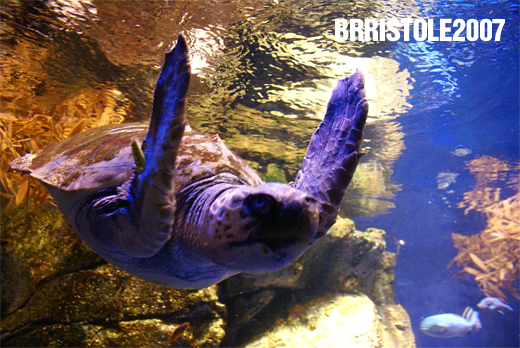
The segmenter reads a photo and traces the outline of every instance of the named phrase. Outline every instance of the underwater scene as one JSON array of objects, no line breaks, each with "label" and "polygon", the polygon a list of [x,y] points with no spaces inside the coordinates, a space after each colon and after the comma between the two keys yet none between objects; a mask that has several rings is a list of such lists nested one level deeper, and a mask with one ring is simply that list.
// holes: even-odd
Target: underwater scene
[{"label": "underwater scene", "polygon": [[[1,346],[16,347],[520,347],[520,4],[514,0],[434,1],[246,0],[124,1],[68,0],[30,1],[1,0],[0,9]],[[383,38],[382,24],[395,25]]]}]

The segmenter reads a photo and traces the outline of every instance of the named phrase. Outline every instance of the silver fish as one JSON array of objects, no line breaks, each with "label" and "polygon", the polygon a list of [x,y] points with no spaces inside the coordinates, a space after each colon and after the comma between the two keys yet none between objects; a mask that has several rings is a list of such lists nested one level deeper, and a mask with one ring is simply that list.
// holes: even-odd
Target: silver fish
[{"label": "silver fish", "polygon": [[420,327],[421,331],[430,336],[441,338],[448,338],[458,336],[463,336],[473,331],[479,331],[482,327],[479,317],[479,313],[475,311],[470,307],[466,307],[462,316],[456,314],[446,313],[430,316],[426,318],[421,322]]},{"label": "silver fish", "polygon": [[502,310],[506,309],[513,312],[513,308],[503,302],[497,298],[491,297],[486,297],[479,302],[477,306],[481,309],[492,310],[492,311],[496,310],[502,314],[504,314]]}]

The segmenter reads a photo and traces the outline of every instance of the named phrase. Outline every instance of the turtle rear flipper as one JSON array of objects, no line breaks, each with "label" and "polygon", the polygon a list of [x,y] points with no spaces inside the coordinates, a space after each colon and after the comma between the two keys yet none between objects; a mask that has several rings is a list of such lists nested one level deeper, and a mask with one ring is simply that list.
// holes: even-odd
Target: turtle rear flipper
[{"label": "turtle rear flipper", "polygon": [[365,95],[363,74],[357,69],[356,72],[343,80],[339,80],[329,101],[324,119],[312,135],[306,154],[303,160],[302,167],[295,180],[295,187],[309,194],[318,200],[320,204],[320,219],[316,239],[324,235],[335,222],[341,201],[356,169],[361,154],[360,150],[364,127],[368,112],[368,105]]},{"label": "turtle rear flipper", "polygon": [[165,61],[156,84],[153,107],[149,129],[142,147],[144,153],[145,163],[143,172],[136,175],[132,183],[131,191],[135,201],[134,206],[138,221],[138,227],[132,231],[136,236],[121,236],[118,243],[122,250],[130,255],[137,257],[146,257],[154,255],[166,242],[170,238],[176,205],[175,198],[174,169],[177,155],[186,125],[185,110],[191,71],[189,61],[187,44],[184,37],[181,33],[174,49],[167,53]]}]

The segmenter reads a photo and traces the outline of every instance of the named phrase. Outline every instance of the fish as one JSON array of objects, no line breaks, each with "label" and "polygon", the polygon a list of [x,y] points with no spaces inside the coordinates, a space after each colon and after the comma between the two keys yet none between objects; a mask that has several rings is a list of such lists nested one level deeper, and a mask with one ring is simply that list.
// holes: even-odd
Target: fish
[{"label": "fish", "polygon": [[190,326],[189,322],[185,322],[178,326],[174,331],[170,339],[167,343],[167,344],[171,344],[177,341],[182,335],[186,329],[190,327]]},{"label": "fish", "polygon": [[505,312],[501,311],[506,309],[513,312],[513,308],[506,304],[501,301],[500,299],[492,297],[487,297],[483,299],[476,305],[481,309],[492,310],[492,311],[496,310],[502,314],[504,315],[504,313]]},{"label": "fish", "polygon": [[479,317],[479,313],[475,311],[470,307],[468,305],[464,311],[462,316],[450,313],[444,313],[427,317],[420,323],[420,330],[424,333],[430,336],[440,338],[447,338],[459,336],[464,336],[468,334],[472,331],[479,331],[482,327]]}]

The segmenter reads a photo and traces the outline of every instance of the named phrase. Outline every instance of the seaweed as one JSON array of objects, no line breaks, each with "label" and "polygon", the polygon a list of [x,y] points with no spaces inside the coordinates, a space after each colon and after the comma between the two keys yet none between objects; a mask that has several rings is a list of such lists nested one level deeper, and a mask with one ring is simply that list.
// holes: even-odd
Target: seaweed
[{"label": "seaweed", "polygon": [[4,211],[8,211],[14,204],[18,206],[26,197],[26,210],[30,209],[31,202],[38,215],[40,214],[39,207],[49,197],[48,193],[39,182],[30,178],[29,175],[8,170],[12,160],[21,156],[27,153],[36,153],[44,147],[52,142],[57,141],[63,136],[53,124],[50,117],[43,115],[36,115],[29,119],[19,118],[5,113],[1,113],[0,118],[1,152],[0,163],[0,180],[2,187],[0,194],[2,197],[9,200],[8,205],[2,205]]},{"label": "seaweed", "polygon": [[0,113],[0,126],[1,148],[0,169],[1,197],[10,201],[6,204],[2,204],[3,211],[8,211],[13,205],[18,205],[25,199],[27,211],[32,206],[39,216],[39,207],[50,198],[47,190],[36,180],[25,174],[9,170],[10,163],[14,159],[29,153],[36,154],[49,144],[62,140],[79,133],[88,128],[114,123],[120,123],[124,121],[126,113],[124,107],[120,109],[118,103],[119,92],[112,87],[104,85],[99,88],[86,88],[79,90],[71,97],[63,99],[56,107],[52,116],[37,114],[30,116],[15,115],[7,113]]},{"label": "seaweed", "polygon": [[[32,206],[39,214],[39,208],[45,201],[51,201],[47,192],[40,183],[26,175],[9,170],[10,162],[14,159],[29,153],[37,153],[50,144],[64,139],[85,129],[112,123],[120,123],[124,121],[130,109],[134,108],[133,104],[118,88],[114,82],[98,83],[91,75],[83,74],[85,78],[76,80],[71,84],[62,84],[60,75],[53,74],[50,69],[55,61],[53,46],[43,46],[38,42],[21,40],[18,42],[4,45],[0,57],[0,78],[2,85],[0,92],[0,138],[1,142],[0,171],[0,197],[2,201],[2,211],[4,212],[25,201],[27,211]],[[69,72],[66,64],[61,67],[64,73]]]},{"label": "seaweed", "polygon": [[[504,301],[507,297],[503,290],[507,290],[515,298],[520,299],[517,289],[512,286],[518,281],[520,272],[520,192],[506,199],[500,199],[501,188],[491,187],[493,182],[507,179],[509,172],[518,172],[513,167],[504,162],[488,156],[482,156],[467,163],[468,167],[478,180],[474,190],[465,194],[463,202],[459,203],[459,208],[465,208],[465,215],[472,209],[486,214],[487,224],[485,229],[477,234],[466,236],[454,233],[452,235],[455,247],[459,250],[457,255],[448,265],[448,269],[454,262],[463,269],[453,277],[459,277],[467,274],[472,275],[482,291],[486,296],[499,298]],[[514,175],[507,181],[507,185],[518,191],[518,175]]]}]

